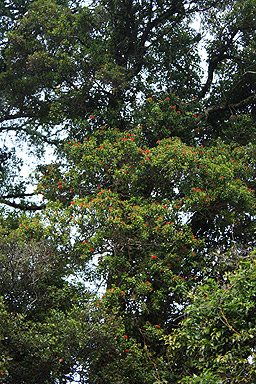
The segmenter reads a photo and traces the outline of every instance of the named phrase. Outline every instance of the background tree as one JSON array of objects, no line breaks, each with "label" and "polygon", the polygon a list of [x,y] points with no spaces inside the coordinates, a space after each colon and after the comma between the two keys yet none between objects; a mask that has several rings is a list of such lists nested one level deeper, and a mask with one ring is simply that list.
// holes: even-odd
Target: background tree
[{"label": "background tree", "polygon": [[[34,382],[67,382],[71,379],[91,383],[127,383],[237,382],[254,380],[255,372],[250,362],[255,348],[255,328],[246,323],[255,307],[253,284],[254,264],[252,251],[255,246],[255,127],[254,113],[255,92],[255,1],[242,2],[195,1],[173,2],[100,1],[88,6],[35,1],[8,33],[2,52],[4,66],[0,79],[1,87],[2,133],[15,132],[19,138],[30,140],[40,154],[45,144],[56,146],[56,163],[38,165],[36,194],[42,194],[44,203],[39,206],[26,200],[27,190],[10,177],[8,165],[10,155],[3,148],[1,203],[30,210],[44,210],[40,213],[5,221],[1,243],[3,312],[1,319],[2,377],[7,382],[27,382],[26,374],[37,358]],[[207,75],[202,81],[200,46],[205,43]],[[196,16],[202,20],[200,34],[190,25]],[[73,275],[77,275],[84,285],[66,283]],[[24,340],[22,357],[17,353],[20,334]],[[238,290],[237,281],[244,285],[237,299],[230,294]],[[87,295],[89,283],[94,283],[95,295]],[[19,323],[16,329],[12,320],[18,312]],[[225,314],[229,310],[232,321],[230,325]],[[221,303],[230,296],[230,304]],[[244,279],[249,273],[253,280]],[[36,348],[34,338],[39,340]]]}]

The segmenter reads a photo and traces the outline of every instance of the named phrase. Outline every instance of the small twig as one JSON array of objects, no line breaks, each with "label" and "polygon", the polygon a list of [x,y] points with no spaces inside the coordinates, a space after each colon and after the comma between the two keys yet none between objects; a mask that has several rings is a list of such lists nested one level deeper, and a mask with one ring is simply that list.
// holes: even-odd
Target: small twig
[{"label": "small twig", "polygon": [[241,335],[240,334],[240,333],[235,330],[228,322],[222,310],[221,303],[224,296],[227,292],[229,290],[239,281],[242,279],[248,278],[246,277],[242,277],[237,280],[229,287],[225,290],[220,299],[219,305],[220,311],[226,323],[231,330],[237,334]]},{"label": "small twig", "polygon": [[142,335],[144,342],[144,349],[150,362],[153,364],[156,372],[158,381],[161,382],[160,376],[156,365],[155,362],[151,359],[150,354],[147,347],[146,340],[144,334],[141,330],[142,329],[138,328],[141,335]]}]

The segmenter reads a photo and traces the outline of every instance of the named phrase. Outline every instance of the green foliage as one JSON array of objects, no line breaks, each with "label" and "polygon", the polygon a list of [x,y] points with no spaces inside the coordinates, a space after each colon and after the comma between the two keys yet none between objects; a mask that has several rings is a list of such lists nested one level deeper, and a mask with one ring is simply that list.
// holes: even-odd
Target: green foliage
[{"label": "green foliage", "polygon": [[[255,1],[142,1],[100,0],[87,7],[81,2],[39,1],[0,3],[0,17],[7,21],[5,29],[1,27],[0,84],[0,129],[3,146],[0,152],[0,201],[2,205],[0,223],[0,382],[8,384],[48,384],[76,382],[102,384],[255,383],[255,245],[255,169]],[[22,164],[17,157],[16,147],[26,142],[38,157],[37,186],[33,193],[26,192],[26,183],[19,176]],[[42,156],[47,145],[55,148],[56,162],[44,164]],[[207,53],[207,70],[203,79],[201,47],[203,43]],[[201,32],[193,30],[195,16],[201,19]],[[15,151],[7,147],[9,133],[15,143]]]},{"label": "green foliage", "polygon": [[[61,156],[65,155],[65,161],[45,168],[38,189],[46,199],[56,201],[46,213],[54,226],[56,234],[65,230],[73,234],[72,255],[81,259],[82,266],[92,262],[91,279],[106,281],[106,291],[100,301],[108,313],[123,317],[124,332],[130,339],[134,339],[139,347],[147,350],[144,358],[152,359],[159,375],[158,381],[177,380],[183,372],[172,373],[175,368],[165,368],[169,358],[163,342],[163,332],[174,336],[183,312],[191,299],[189,292],[199,286],[204,287],[206,279],[215,284],[225,281],[225,274],[235,269],[239,260],[233,243],[239,244],[239,252],[254,242],[254,227],[255,203],[253,171],[255,166],[252,155],[253,149],[228,145],[220,141],[215,147],[190,146],[183,144],[179,138],[159,139],[153,148],[149,148],[142,127],[133,131],[121,132],[117,129],[102,129],[82,142],[73,141],[66,143]],[[117,374],[110,362],[106,360],[105,365],[101,361],[101,373],[106,375],[105,371]],[[123,372],[123,380],[145,382],[136,376],[126,377]],[[211,367],[206,366],[208,370],[204,375],[206,381]],[[105,378],[106,382],[114,381],[108,374]],[[134,374],[139,374],[140,368],[133,368]],[[60,235],[59,244],[63,241]],[[192,122],[195,117],[191,115]]]},{"label": "green foliage", "polygon": [[0,169],[0,193],[3,197],[9,194],[13,194],[14,195],[23,192],[25,189],[24,183],[22,179],[16,178],[16,175],[20,172],[22,164],[21,160],[16,157],[14,150],[10,150],[5,146],[1,147],[0,158],[1,162]]},{"label": "green foliage", "polygon": [[235,272],[225,273],[223,282],[209,279],[192,293],[192,301],[185,313],[185,318],[182,323],[180,329],[176,331],[166,339],[169,349],[169,353],[175,361],[178,357],[183,363],[182,370],[189,372],[188,377],[180,382],[195,382],[203,383],[205,375],[211,377],[212,372],[217,373],[212,383],[225,381],[232,382],[253,382],[256,374],[254,364],[255,348],[254,344],[255,336],[255,324],[254,320],[255,306],[255,261],[253,255],[239,258]]}]

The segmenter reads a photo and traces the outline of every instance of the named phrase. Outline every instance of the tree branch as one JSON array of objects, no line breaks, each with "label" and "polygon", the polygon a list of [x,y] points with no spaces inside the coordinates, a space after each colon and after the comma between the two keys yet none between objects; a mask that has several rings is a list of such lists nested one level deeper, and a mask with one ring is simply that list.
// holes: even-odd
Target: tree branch
[{"label": "tree branch", "polygon": [[28,210],[29,211],[34,211],[41,210],[45,209],[46,205],[44,204],[39,206],[35,204],[28,205],[19,203],[12,202],[4,198],[0,198],[0,204],[4,204],[14,208],[16,208],[20,209],[24,211]]},{"label": "tree branch", "polygon": [[177,15],[182,16],[185,14],[185,11],[182,3],[174,2],[174,7],[173,5],[167,10],[151,21],[149,21],[145,29],[141,38],[140,46],[144,46],[149,34],[151,30],[167,20],[172,16],[175,14],[179,14]]},{"label": "tree branch", "polygon": [[233,104],[225,103],[217,105],[214,105],[207,108],[199,114],[198,119],[201,120],[207,120],[209,114],[213,112],[224,111],[229,109],[234,110],[235,110],[238,108],[246,106],[256,102],[256,95],[253,95],[237,103]]},{"label": "tree branch", "polygon": [[227,50],[230,46],[239,29],[235,27],[235,29],[231,35],[231,36],[220,48],[219,53],[216,53],[209,62],[208,67],[208,76],[206,82],[198,96],[198,100],[204,97],[210,88],[213,80],[213,76],[214,72],[218,65],[220,63],[224,60],[228,58],[231,58],[230,55],[227,55]]},{"label": "tree branch", "polygon": [[[60,141],[57,139],[51,139],[46,136],[42,133],[38,132],[37,130],[29,131],[29,129],[27,129],[26,125],[29,124],[29,120],[28,122],[23,123],[20,125],[16,125],[16,124],[8,126],[5,127],[5,126],[0,127],[0,133],[5,132],[13,131],[17,132],[21,131],[25,133],[29,136],[40,138],[43,142],[48,144],[51,145],[58,145]],[[17,118],[19,117],[15,117],[15,119]],[[0,122],[1,124],[1,119]]]},{"label": "tree branch", "polygon": [[230,93],[230,95],[232,95],[234,91],[237,87],[241,85],[241,84],[244,80],[244,78],[248,75],[256,75],[256,72],[254,71],[247,71],[245,72],[244,72],[240,80],[235,84]]},{"label": "tree branch", "polygon": [[18,198],[22,198],[30,196],[35,196],[35,193],[27,193],[11,194],[10,192],[10,194],[3,196],[0,197],[0,199]]}]

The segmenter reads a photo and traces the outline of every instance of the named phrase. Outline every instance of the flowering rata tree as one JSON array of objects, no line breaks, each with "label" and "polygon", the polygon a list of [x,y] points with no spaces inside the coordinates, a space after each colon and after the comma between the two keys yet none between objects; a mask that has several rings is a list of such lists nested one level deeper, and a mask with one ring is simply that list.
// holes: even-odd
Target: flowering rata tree
[{"label": "flowering rata tree", "polygon": [[[11,32],[3,54],[6,65],[0,79],[3,85],[3,130],[19,129],[35,143],[56,144],[56,162],[38,166],[36,194],[43,197],[44,205],[14,201],[15,197],[27,197],[24,188],[13,192],[7,168],[2,173],[6,180],[1,199],[3,203],[32,211],[41,208],[41,213],[9,216],[3,211],[1,234],[1,281],[2,311],[0,317],[0,381],[7,383],[68,383],[72,381],[101,384],[222,383],[255,382],[255,263],[253,250],[255,246],[255,99],[255,0],[242,2],[176,2],[101,1],[86,9],[81,5],[64,7],[51,2],[35,2]],[[207,44],[208,68],[205,81],[200,78],[198,45],[206,29],[211,35]],[[202,34],[196,33],[190,25],[195,15],[202,18]]]}]

